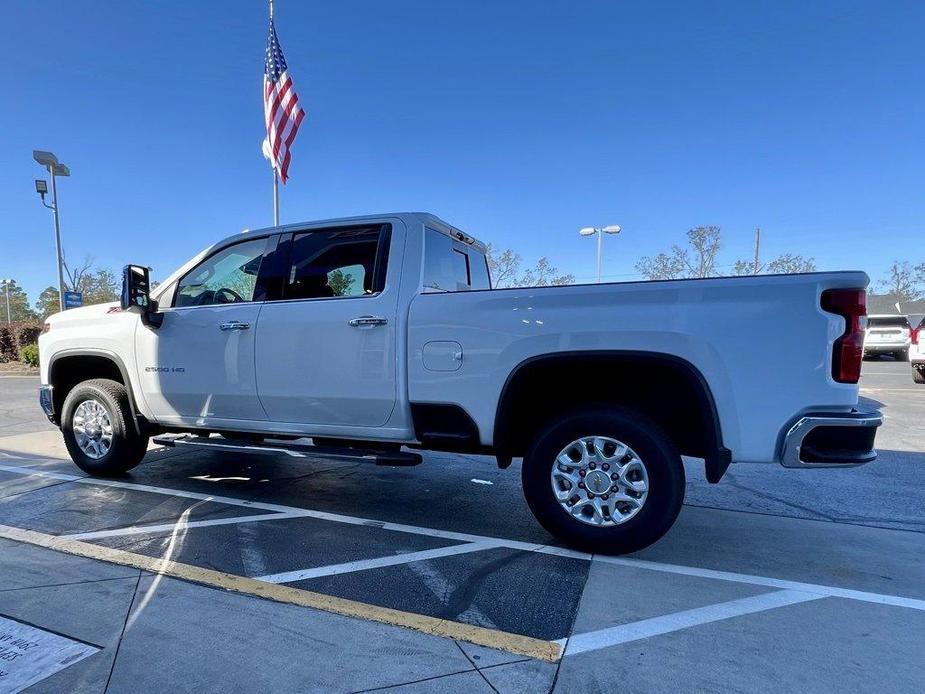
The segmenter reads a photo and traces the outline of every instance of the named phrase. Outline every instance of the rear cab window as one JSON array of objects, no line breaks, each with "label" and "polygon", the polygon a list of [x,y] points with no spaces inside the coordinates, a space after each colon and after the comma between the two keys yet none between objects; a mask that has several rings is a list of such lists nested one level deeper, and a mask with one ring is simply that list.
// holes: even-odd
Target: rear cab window
[{"label": "rear cab window", "polygon": [[431,228],[425,228],[424,252],[423,287],[425,293],[466,291],[478,289],[491,289],[486,256],[474,248],[453,239],[447,235]]},{"label": "rear cab window", "polygon": [[903,316],[870,316],[868,319],[868,328],[899,328],[910,329],[910,324],[907,317]]}]

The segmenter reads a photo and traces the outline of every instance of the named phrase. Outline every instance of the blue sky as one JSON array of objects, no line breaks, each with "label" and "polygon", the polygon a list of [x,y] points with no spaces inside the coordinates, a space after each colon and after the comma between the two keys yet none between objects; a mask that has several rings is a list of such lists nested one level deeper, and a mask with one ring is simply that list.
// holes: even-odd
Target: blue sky
[{"label": "blue sky", "polygon": [[[723,268],[750,254],[754,225],[761,225],[766,258],[785,252],[814,256],[820,269],[861,268],[880,278],[893,259],[925,260],[925,68],[925,4],[909,2],[513,2],[367,1],[313,2],[277,0],[277,28],[307,116],[294,146],[290,183],[282,192],[282,222],[394,210],[428,210],[500,247],[514,247],[530,260],[546,254],[563,270],[589,280],[595,273],[594,242],[577,236],[579,226],[620,223],[625,233],[605,241],[605,276],[633,280],[635,260],[680,241],[689,226],[714,223],[724,229]],[[54,278],[53,222],[33,191],[33,179],[44,173],[31,159],[32,148],[50,149],[72,168],[59,187],[63,240],[69,259],[94,256],[98,264],[118,269],[127,262],[145,262],[162,278],[199,249],[230,233],[271,223],[271,175],[259,151],[263,134],[261,89],[267,6],[261,2],[4,2],[0,32],[0,210],[0,276],[14,276],[34,299]]]}]

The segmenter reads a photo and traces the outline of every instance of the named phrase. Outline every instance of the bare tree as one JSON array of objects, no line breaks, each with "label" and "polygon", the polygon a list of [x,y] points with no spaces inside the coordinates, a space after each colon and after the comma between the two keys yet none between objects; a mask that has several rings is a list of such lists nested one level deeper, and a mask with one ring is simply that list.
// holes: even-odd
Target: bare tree
[{"label": "bare tree", "polygon": [[[67,276],[70,290],[81,292],[83,305],[112,302],[119,299],[119,284],[113,272],[107,269],[94,267],[94,257],[87,255],[79,265],[75,265],[72,270],[63,260],[64,269]],[[45,298],[49,299],[50,295]]]},{"label": "bare tree", "polygon": [[813,272],[817,269],[813,258],[806,258],[800,255],[792,254],[784,254],[766,264],[756,263],[752,260],[737,260],[733,267],[733,275],[780,274],[788,274],[806,272]]},{"label": "bare tree", "polygon": [[506,249],[498,253],[491,243],[487,245],[487,258],[493,286],[499,288],[515,286],[518,271],[522,262],[521,255],[510,249]]},{"label": "bare tree", "polygon": [[788,274],[808,272],[813,272],[817,269],[813,258],[806,258],[800,255],[790,254],[784,254],[770,262],[765,268],[765,274]]},{"label": "bare tree", "polygon": [[645,256],[637,262],[635,268],[649,280],[689,278],[699,278],[716,276],[716,258],[721,246],[721,231],[719,227],[710,225],[692,228],[687,233],[688,249],[675,245],[667,253],[663,252],[654,257]]},{"label": "bare tree", "polygon": [[94,260],[92,256],[86,255],[81,264],[74,266],[73,270],[69,269],[66,259],[62,256],[62,264],[69,281],[70,288],[74,291],[79,291],[78,287],[81,285],[85,277],[93,268]]},{"label": "bare tree", "polygon": [[521,273],[522,256],[509,248],[498,253],[489,243],[487,250],[487,256],[493,287],[500,288],[539,286],[555,286],[571,284],[576,280],[573,274],[560,274],[557,268],[553,266],[547,257],[541,257],[534,266]]},{"label": "bare tree", "polygon": [[887,279],[881,281],[880,284],[886,294],[899,303],[917,300],[921,294],[918,284],[922,279],[921,273],[925,268],[925,264],[914,267],[907,261],[894,261],[890,267]]},{"label": "bare tree", "polygon": [[684,251],[675,245],[670,254],[661,253],[654,257],[645,256],[638,261],[635,266],[638,272],[645,276],[649,280],[678,279],[686,277],[686,264],[683,257]]}]

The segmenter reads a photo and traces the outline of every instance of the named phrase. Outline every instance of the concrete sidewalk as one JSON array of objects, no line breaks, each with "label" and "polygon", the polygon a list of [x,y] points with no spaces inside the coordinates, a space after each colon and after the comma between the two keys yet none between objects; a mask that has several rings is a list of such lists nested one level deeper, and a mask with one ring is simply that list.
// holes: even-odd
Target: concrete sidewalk
[{"label": "concrete sidewalk", "polygon": [[234,594],[0,539],[3,567],[0,614],[101,647],[98,653],[54,675],[29,689],[36,692],[169,691],[324,691],[351,692],[427,682],[427,690],[490,692],[493,679],[506,691],[548,691],[557,666],[398,628]]}]

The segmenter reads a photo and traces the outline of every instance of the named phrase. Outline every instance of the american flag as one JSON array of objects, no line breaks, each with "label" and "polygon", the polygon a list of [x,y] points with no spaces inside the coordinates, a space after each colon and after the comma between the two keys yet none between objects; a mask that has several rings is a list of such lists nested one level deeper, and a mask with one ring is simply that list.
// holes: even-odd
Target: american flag
[{"label": "american flag", "polygon": [[283,183],[287,182],[290,159],[290,148],[305,114],[299,103],[278,39],[271,16],[266,56],[264,82],[264,103],[267,138],[265,153],[268,153],[271,164],[277,171]]}]

